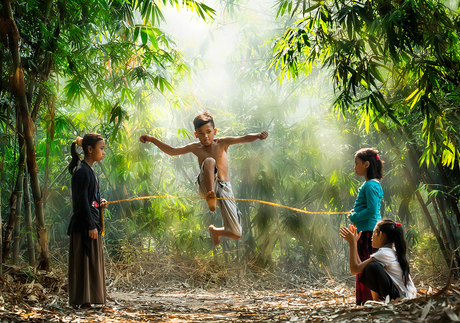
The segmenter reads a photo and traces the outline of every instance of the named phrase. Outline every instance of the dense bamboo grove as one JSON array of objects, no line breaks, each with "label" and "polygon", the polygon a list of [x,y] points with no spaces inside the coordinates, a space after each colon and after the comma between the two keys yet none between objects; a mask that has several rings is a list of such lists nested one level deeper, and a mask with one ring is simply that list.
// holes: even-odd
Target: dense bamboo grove
[{"label": "dense bamboo grove", "polygon": [[[197,161],[191,156],[170,157],[151,146],[140,145],[139,137],[146,132],[176,146],[195,140],[191,121],[200,110],[209,109],[215,116],[218,137],[268,130],[268,140],[230,148],[230,173],[236,197],[265,200],[312,211],[349,211],[353,206],[360,180],[353,172],[353,152],[368,145],[378,148],[385,163],[383,215],[405,223],[407,238],[414,255],[414,266],[422,262],[417,255],[440,249],[442,265],[459,264],[459,133],[459,20],[457,7],[448,7],[440,1],[333,2],[274,1],[254,4],[248,1],[220,1],[204,4],[197,1],[55,1],[19,2],[2,0],[0,27],[2,42],[0,46],[0,174],[3,262],[36,265],[48,270],[55,259],[64,259],[68,242],[66,232],[71,214],[70,176],[67,169],[71,141],[88,132],[99,132],[107,140],[107,156],[95,169],[101,177],[102,196],[110,201],[148,195],[196,196]],[[247,264],[250,269],[300,266],[314,272],[328,266],[338,272],[344,271],[345,246],[336,232],[348,220],[342,215],[307,215],[250,202],[238,203],[243,213],[243,238],[236,242],[227,240],[215,250],[206,227],[220,219],[219,215],[208,212],[203,201],[154,199],[111,205],[106,213],[106,243],[111,256],[116,256],[125,242],[146,250],[187,258],[215,256],[219,262]],[[201,26],[193,33],[187,29],[186,20]]]}]

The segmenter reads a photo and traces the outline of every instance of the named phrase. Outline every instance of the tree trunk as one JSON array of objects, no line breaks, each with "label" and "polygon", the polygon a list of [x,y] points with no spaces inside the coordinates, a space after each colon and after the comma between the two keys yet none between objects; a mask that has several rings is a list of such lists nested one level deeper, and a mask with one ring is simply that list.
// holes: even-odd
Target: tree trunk
[{"label": "tree trunk", "polygon": [[[47,233],[45,225],[45,218],[43,206],[43,201],[41,193],[41,188],[39,184],[38,174],[38,170],[35,157],[35,153],[33,150],[33,160],[35,168],[33,168],[33,172],[29,170],[31,178],[31,186],[34,199],[35,211],[36,217],[37,231],[38,241],[41,258],[40,260],[39,269],[45,270],[49,270],[50,263],[48,247],[48,242]],[[28,162],[29,162],[29,154],[27,154],[27,158]],[[28,164],[28,170],[29,168],[29,163]]]},{"label": "tree trunk", "polygon": [[20,244],[20,227],[22,210],[23,194],[23,181],[25,170],[25,144],[23,139],[22,128],[20,118],[20,111],[17,112],[18,116],[17,124],[18,132],[18,140],[20,148],[20,155],[19,159],[20,161],[19,165],[18,180],[22,182],[18,187],[19,194],[16,209],[16,215],[14,223],[14,231],[13,254],[13,264],[17,265],[19,264]]},{"label": "tree trunk", "polygon": [[43,202],[41,189],[39,184],[37,163],[33,138],[34,132],[34,125],[29,113],[24,79],[18,45],[19,41],[19,33],[14,21],[10,0],[1,0],[6,18],[10,21],[10,27],[8,31],[9,47],[13,61],[13,69],[15,73],[10,83],[11,87],[11,92],[16,96],[21,111],[27,150],[27,162],[28,168],[31,178],[31,186],[34,199],[37,225],[37,233],[40,247],[41,259],[39,269],[49,270],[50,261],[49,257],[47,235],[45,225],[45,218],[43,208]]},{"label": "tree trunk", "polygon": [[54,117],[55,113],[54,112],[55,96],[53,96],[53,98],[50,109],[49,113],[50,119],[50,124],[48,128],[49,130],[47,133],[46,143],[45,154],[45,167],[44,188],[44,208],[46,211],[46,202],[49,192],[48,193],[49,171],[49,165],[50,145],[51,143],[54,138]]},{"label": "tree trunk", "polygon": [[8,259],[11,251],[11,241],[13,233],[14,226],[16,218],[18,205],[22,204],[21,203],[22,195],[22,190],[20,193],[18,190],[18,183],[20,175],[18,173],[17,177],[15,190],[11,196],[10,201],[10,213],[5,231],[4,236],[3,251],[2,256],[3,254],[3,259]]},{"label": "tree trunk", "polygon": [[[23,178],[25,170],[25,145],[22,134],[21,117],[20,111],[18,109],[17,114],[17,129],[19,148],[19,156],[18,171],[16,180],[15,189],[12,195],[11,202],[10,214],[5,232],[5,235],[3,249],[3,255],[4,259],[8,259],[11,251],[11,242],[14,228],[16,224],[17,220],[21,215],[22,204],[23,186]],[[18,255],[13,253],[13,263],[16,264],[17,259]],[[15,239],[16,237],[16,230],[15,233]]]},{"label": "tree trunk", "polygon": [[20,245],[20,231],[21,215],[21,211],[18,209],[21,209],[22,201],[22,195],[17,209],[17,212],[14,225],[14,232],[13,253],[13,264],[15,265],[19,265]]},{"label": "tree trunk", "polygon": [[32,234],[32,221],[31,206],[28,179],[26,175],[24,178],[24,183],[23,187],[24,191],[24,205],[25,209],[24,211],[25,217],[24,215],[25,220],[26,232],[28,248],[28,257],[30,266],[35,266],[35,249],[34,242]]}]

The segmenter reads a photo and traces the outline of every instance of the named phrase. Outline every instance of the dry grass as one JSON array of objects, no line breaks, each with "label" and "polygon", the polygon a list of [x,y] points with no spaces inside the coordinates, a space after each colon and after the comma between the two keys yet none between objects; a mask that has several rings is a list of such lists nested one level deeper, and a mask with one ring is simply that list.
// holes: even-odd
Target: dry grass
[{"label": "dry grass", "polygon": [[257,267],[255,263],[248,263],[244,264],[236,263],[224,264],[213,258],[199,258],[189,259],[178,257],[166,256],[160,253],[146,253],[130,257],[129,262],[118,260],[109,259],[106,267],[108,280],[108,288],[131,289],[135,286],[136,289],[162,288],[167,285],[180,285],[206,289],[215,288],[238,287],[246,290],[257,289],[280,289],[286,286],[297,286],[301,283],[299,276],[293,277],[287,273],[277,272],[271,269]]},{"label": "dry grass", "polygon": [[[234,252],[226,252],[220,249],[205,257],[186,258],[156,251],[142,250],[137,246],[125,242],[116,248],[116,253],[111,254],[105,249],[106,273],[108,291],[123,290],[155,290],[170,286],[181,286],[195,288],[237,288],[241,290],[273,290],[287,288],[297,288],[301,286],[316,285],[344,284],[353,289],[355,282],[355,276],[350,274],[344,265],[347,261],[342,253],[335,253],[328,267],[323,264],[314,264],[308,268],[297,263],[277,263],[268,267],[261,266],[255,259],[246,262],[234,259]],[[434,251],[413,255],[409,258],[416,260],[411,265],[411,274],[416,285],[426,285],[435,288],[442,285],[446,282],[449,272],[448,267],[440,261],[439,256]],[[52,276],[55,281],[42,284],[57,290],[52,284],[60,284],[59,288],[65,288],[67,279],[67,249],[54,249],[52,255]],[[26,283],[31,281],[36,271],[26,267],[22,267],[22,272],[27,273],[14,278]],[[20,267],[12,266],[6,268],[11,272],[18,274]],[[5,277],[9,280],[7,272]]]},{"label": "dry grass", "polygon": [[[122,253],[114,257],[106,257],[107,282],[109,290],[131,290],[160,289],[166,286],[180,286],[198,288],[237,288],[241,290],[270,290],[288,288],[297,288],[301,286],[316,285],[344,284],[353,289],[355,282],[355,276],[343,271],[343,264],[344,258],[337,254],[330,267],[324,266],[314,266],[314,269],[302,267],[297,264],[280,264],[269,267],[261,267],[255,260],[244,263],[240,261],[224,261],[224,257],[214,255],[207,258],[187,258],[168,255],[158,252],[140,252],[133,247],[124,245]],[[449,274],[448,266],[434,273],[432,263],[418,263],[418,267],[412,269],[412,275],[415,283],[430,286],[437,288],[445,283]],[[437,268],[442,268],[439,264]]]}]

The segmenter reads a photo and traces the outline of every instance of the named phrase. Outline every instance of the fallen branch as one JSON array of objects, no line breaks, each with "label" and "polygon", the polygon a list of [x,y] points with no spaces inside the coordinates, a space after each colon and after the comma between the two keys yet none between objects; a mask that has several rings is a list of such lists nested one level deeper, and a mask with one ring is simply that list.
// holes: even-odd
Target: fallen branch
[{"label": "fallen branch", "polygon": [[0,275],[0,280],[6,284],[10,289],[12,288],[11,284],[4,278],[1,276]]}]

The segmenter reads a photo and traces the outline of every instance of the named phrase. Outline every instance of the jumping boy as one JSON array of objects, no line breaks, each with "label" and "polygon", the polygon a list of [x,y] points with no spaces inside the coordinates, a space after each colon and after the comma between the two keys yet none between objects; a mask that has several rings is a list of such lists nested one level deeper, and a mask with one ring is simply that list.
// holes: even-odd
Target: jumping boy
[{"label": "jumping boy", "polygon": [[208,226],[215,245],[219,244],[222,236],[231,238],[236,240],[240,238],[242,234],[241,219],[241,213],[238,209],[235,201],[229,200],[216,200],[216,197],[221,198],[234,198],[230,182],[228,176],[228,159],[227,150],[230,145],[248,142],[252,142],[258,139],[262,140],[266,139],[268,135],[267,131],[255,134],[248,134],[244,136],[234,137],[230,137],[214,138],[217,132],[212,115],[207,110],[198,115],[193,122],[195,129],[194,135],[199,139],[199,142],[190,143],[182,147],[174,148],[151,136],[147,135],[143,135],[139,138],[142,143],[151,142],[164,152],[170,156],[192,153],[197,156],[200,167],[200,173],[197,179],[199,192],[202,197],[205,197],[210,211],[215,211],[216,205],[220,207],[224,225],[222,228],[217,228],[212,225]]}]

